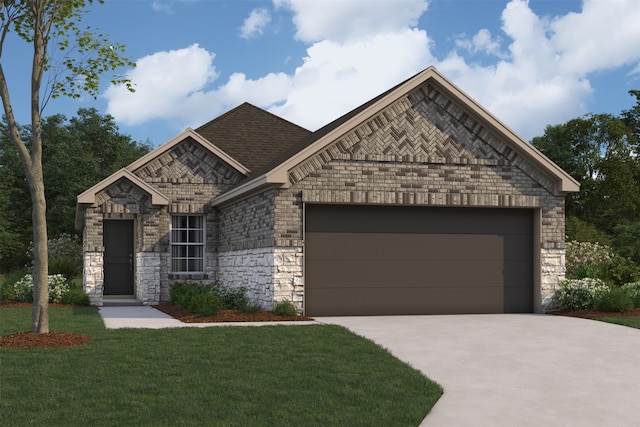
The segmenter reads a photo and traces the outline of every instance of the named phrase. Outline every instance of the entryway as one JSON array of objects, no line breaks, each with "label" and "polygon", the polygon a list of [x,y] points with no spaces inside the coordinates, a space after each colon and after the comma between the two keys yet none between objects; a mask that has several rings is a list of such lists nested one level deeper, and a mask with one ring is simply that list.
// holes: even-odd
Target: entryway
[{"label": "entryway", "polygon": [[129,296],[133,298],[134,292],[133,264],[134,246],[134,224],[133,220],[105,220],[103,228],[104,250],[104,296]]}]

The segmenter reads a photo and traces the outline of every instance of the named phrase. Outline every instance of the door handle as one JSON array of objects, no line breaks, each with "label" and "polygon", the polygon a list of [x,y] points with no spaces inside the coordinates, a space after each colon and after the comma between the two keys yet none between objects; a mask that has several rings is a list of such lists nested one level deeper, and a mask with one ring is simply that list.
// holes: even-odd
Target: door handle
[{"label": "door handle", "polygon": [[130,271],[133,271],[133,258],[131,253],[130,252],[129,259],[130,267]]}]

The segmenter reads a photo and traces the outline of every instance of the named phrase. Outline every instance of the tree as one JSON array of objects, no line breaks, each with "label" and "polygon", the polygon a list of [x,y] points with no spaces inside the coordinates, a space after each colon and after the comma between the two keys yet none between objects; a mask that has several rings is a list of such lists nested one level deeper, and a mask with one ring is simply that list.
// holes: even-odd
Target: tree
[{"label": "tree", "polygon": [[[74,218],[77,195],[106,177],[136,160],[151,149],[150,144],[133,141],[130,136],[121,134],[112,116],[99,114],[95,108],[80,108],[75,117],[68,119],[59,113],[42,119],[42,138],[45,143],[42,150],[43,174],[47,204],[47,232],[50,241],[63,233],[71,234],[75,232]],[[30,222],[31,204],[29,200],[29,190],[17,150],[4,134],[0,132],[0,195],[0,272],[10,271],[23,266],[31,260],[27,257],[26,251],[32,239]],[[21,133],[23,140],[30,141],[28,128],[23,127]]]},{"label": "tree", "polygon": [[[123,45],[110,43],[103,35],[94,33],[90,28],[80,29],[79,25],[87,7],[92,4],[94,0],[0,0],[0,93],[7,125],[5,131],[9,139],[17,150],[28,182],[32,207],[33,246],[34,264],[33,270],[34,294],[31,328],[32,332],[47,333],[49,329],[47,277],[48,273],[46,207],[42,162],[42,114],[48,100],[62,95],[77,98],[82,92],[97,97],[101,75],[122,66],[134,66],[132,62],[121,55]],[[31,46],[33,52],[30,67],[31,83],[29,93],[31,119],[29,145],[23,140],[13,110],[8,83],[4,71],[5,59],[3,55],[5,43],[10,35]],[[131,89],[130,81],[117,77],[110,81],[114,84],[122,83]],[[15,59],[9,59],[11,66],[16,66]],[[45,75],[49,79],[43,84]]]},{"label": "tree", "polygon": [[606,114],[597,114],[571,120],[565,124],[547,127],[544,135],[533,139],[533,144],[581,183],[580,192],[570,195],[567,199],[567,216],[576,216],[582,220],[594,224],[609,234],[616,223],[636,221],[640,214],[640,160],[634,153],[634,140],[633,129],[628,126],[625,120]]}]

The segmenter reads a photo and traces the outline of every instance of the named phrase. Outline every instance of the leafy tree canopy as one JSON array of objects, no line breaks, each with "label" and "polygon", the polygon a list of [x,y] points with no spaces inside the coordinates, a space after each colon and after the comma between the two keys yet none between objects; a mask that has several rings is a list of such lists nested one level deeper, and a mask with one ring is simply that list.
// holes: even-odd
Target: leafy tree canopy
[{"label": "leafy tree canopy", "polygon": [[[150,144],[133,141],[130,136],[121,134],[112,116],[99,114],[95,108],[81,108],[71,120],[59,114],[44,118],[42,122],[43,154],[43,170],[47,203],[47,223],[49,237],[54,238],[63,233],[74,233],[75,208],[77,195],[121,168],[129,164],[151,150]],[[0,207],[3,213],[0,219],[0,269],[10,269],[24,265],[26,248],[31,240],[31,206],[28,186],[17,151],[6,136],[0,135]],[[25,142],[30,140],[28,127],[21,127]]]},{"label": "leafy tree canopy", "polygon": [[640,240],[637,233],[640,228],[640,90],[631,90],[630,95],[636,98],[636,105],[617,116],[606,114],[592,114],[573,119],[563,124],[548,126],[543,135],[532,140],[532,144],[550,158],[581,183],[580,192],[567,196],[567,235],[570,240],[599,241],[603,244],[610,240],[619,254],[640,262]]}]

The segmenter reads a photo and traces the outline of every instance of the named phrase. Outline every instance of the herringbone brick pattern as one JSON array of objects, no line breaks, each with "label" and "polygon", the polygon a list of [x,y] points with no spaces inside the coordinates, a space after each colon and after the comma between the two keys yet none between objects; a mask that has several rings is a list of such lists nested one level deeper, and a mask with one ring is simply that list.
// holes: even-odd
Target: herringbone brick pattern
[{"label": "herringbone brick pattern", "polygon": [[467,128],[449,117],[448,113],[433,102],[422,102],[412,106],[411,97],[405,97],[341,138],[291,172],[290,177],[293,183],[298,182],[332,160],[353,160],[402,162],[407,163],[472,164],[488,164],[495,165],[504,164],[505,160],[496,149],[480,138],[471,134]]},{"label": "herringbone brick pattern", "polygon": [[231,168],[207,150],[203,149],[201,145],[189,139],[183,142],[134,172],[139,177],[147,182],[197,183],[233,185],[243,178],[241,174]]}]

